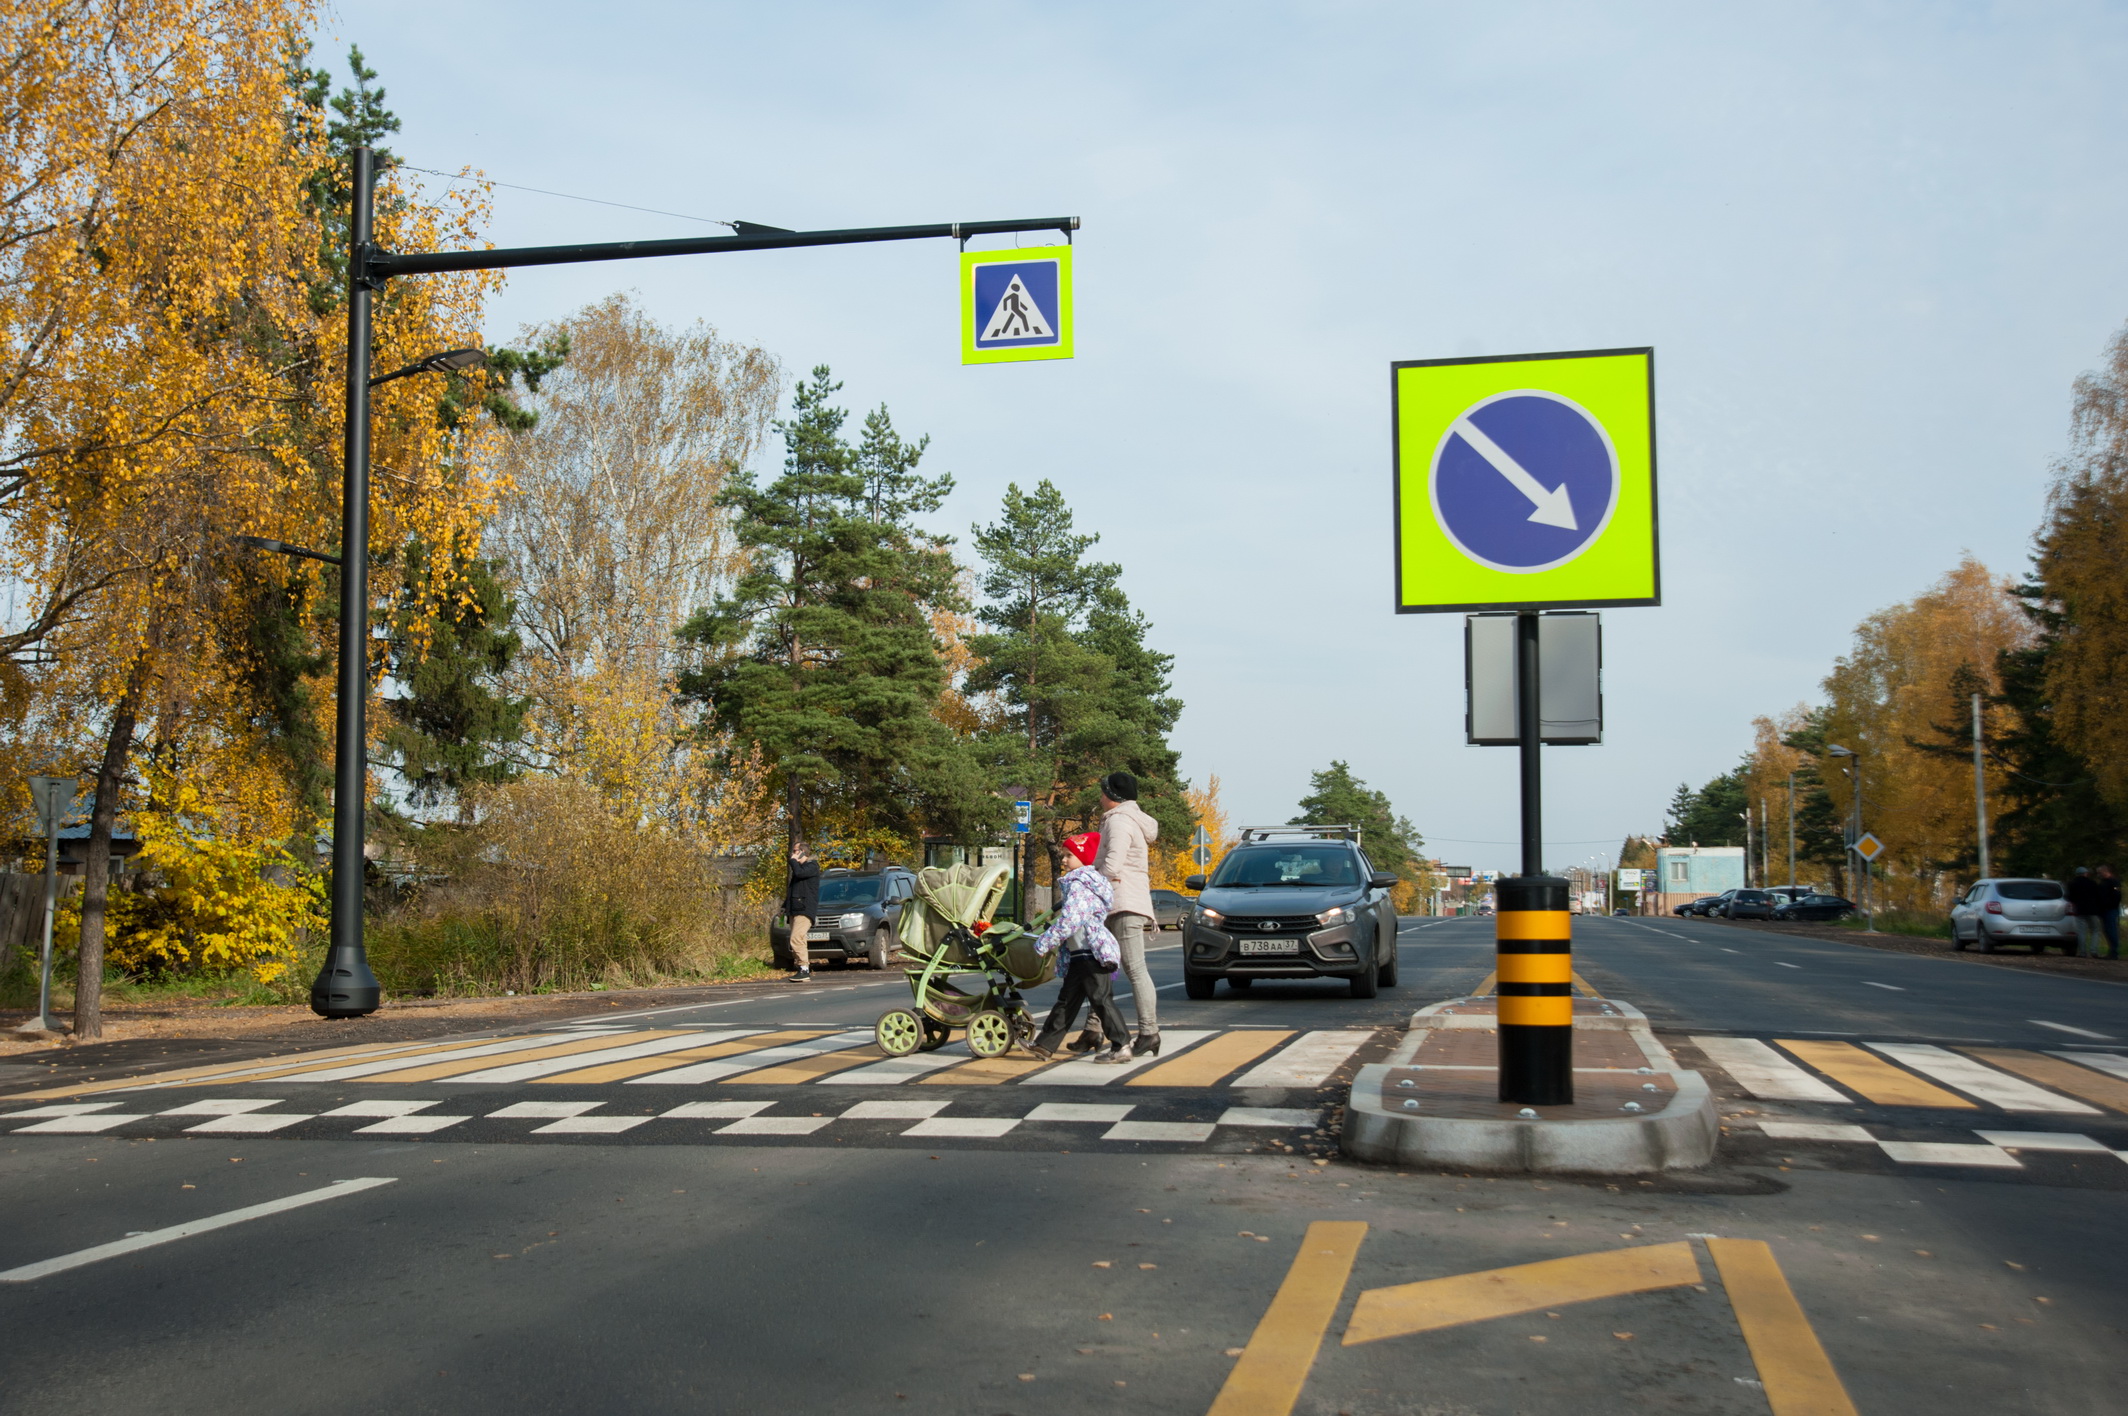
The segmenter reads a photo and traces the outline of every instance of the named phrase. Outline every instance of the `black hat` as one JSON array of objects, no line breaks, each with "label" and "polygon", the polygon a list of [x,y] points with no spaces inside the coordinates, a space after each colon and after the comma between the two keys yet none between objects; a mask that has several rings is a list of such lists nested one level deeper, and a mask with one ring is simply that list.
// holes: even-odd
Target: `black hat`
[{"label": "black hat", "polygon": [[1120,802],[1137,800],[1139,792],[1137,779],[1130,773],[1123,771],[1114,771],[1102,779],[1101,788],[1104,794],[1114,801]]}]

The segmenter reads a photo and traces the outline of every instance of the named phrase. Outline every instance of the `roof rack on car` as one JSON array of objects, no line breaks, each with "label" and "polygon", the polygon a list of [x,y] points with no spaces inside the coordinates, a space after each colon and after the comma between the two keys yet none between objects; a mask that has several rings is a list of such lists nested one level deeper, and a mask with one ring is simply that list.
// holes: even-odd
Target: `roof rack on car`
[{"label": "roof rack on car", "polygon": [[1239,842],[1245,844],[1255,841],[1267,841],[1276,836],[1309,839],[1344,839],[1359,843],[1362,829],[1357,825],[1341,824],[1319,825],[1286,825],[1240,828]]}]

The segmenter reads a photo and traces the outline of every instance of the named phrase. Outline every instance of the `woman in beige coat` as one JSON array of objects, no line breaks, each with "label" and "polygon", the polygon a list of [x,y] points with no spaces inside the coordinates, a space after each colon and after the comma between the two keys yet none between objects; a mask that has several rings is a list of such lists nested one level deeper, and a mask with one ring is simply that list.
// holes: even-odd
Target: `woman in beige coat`
[{"label": "woman in beige coat", "polygon": [[1156,921],[1149,880],[1150,856],[1159,832],[1158,823],[1138,806],[1138,783],[1132,774],[1120,770],[1106,775],[1101,784],[1102,819],[1100,849],[1094,865],[1114,885],[1114,901],[1107,925],[1120,946],[1123,970],[1130,979],[1137,1034],[1126,1055],[1155,1055],[1160,1050],[1156,993],[1146,961],[1146,946]]}]

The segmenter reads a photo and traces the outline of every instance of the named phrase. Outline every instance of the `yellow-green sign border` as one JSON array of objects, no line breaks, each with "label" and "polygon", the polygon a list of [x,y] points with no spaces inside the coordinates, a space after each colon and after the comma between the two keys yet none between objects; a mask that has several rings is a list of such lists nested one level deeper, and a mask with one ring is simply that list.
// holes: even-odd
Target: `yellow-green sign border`
[{"label": "yellow-green sign border", "polygon": [[[1063,245],[960,252],[962,363],[966,365],[1075,358],[1075,328],[1073,246],[1069,241]],[[1031,259],[1044,260],[1054,258],[1059,262],[1058,314],[1059,336],[1057,344],[1003,349],[979,349],[976,344],[976,327],[980,319],[974,303],[974,270],[980,265]]]},{"label": "yellow-green sign border", "polygon": [[[1660,538],[1655,393],[1655,350],[1650,346],[1398,361],[1391,363],[1391,399],[1393,582],[1398,614],[1450,613],[1577,608],[1587,609],[1660,606],[1661,602]],[[1642,598],[1551,598],[1449,602],[1418,604],[1405,602],[1403,426],[1401,403],[1401,373],[1406,369],[1524,363],[1637,356],[1645,360],[1647,387],[1647,479],[1650,594]],[[1430,474],[1416,491],[1431,516]]]}]

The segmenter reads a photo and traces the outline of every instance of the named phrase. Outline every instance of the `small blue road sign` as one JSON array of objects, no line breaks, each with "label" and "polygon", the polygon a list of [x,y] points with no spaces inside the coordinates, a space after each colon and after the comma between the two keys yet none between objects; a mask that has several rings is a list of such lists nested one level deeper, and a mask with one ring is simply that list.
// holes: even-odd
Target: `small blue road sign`
[{"label": "small blue road sign", "polygon": [[1027,800],[1022,800],[1014,802],[1014,833],[1026,834],[1031,831],[1032,802]]},{"label": "small blue road sign", "polygon": [[1493,395],[1469,407],[1452,422],[1436,448],[1429,481],[1438,524],[1467,557],[1495,570],[1523,574],[1552,569],[1575,559],[1600,538],[1618,501],[1618,458],[1602,423],[1579,405],[1550,391],[1519,390]]}]

